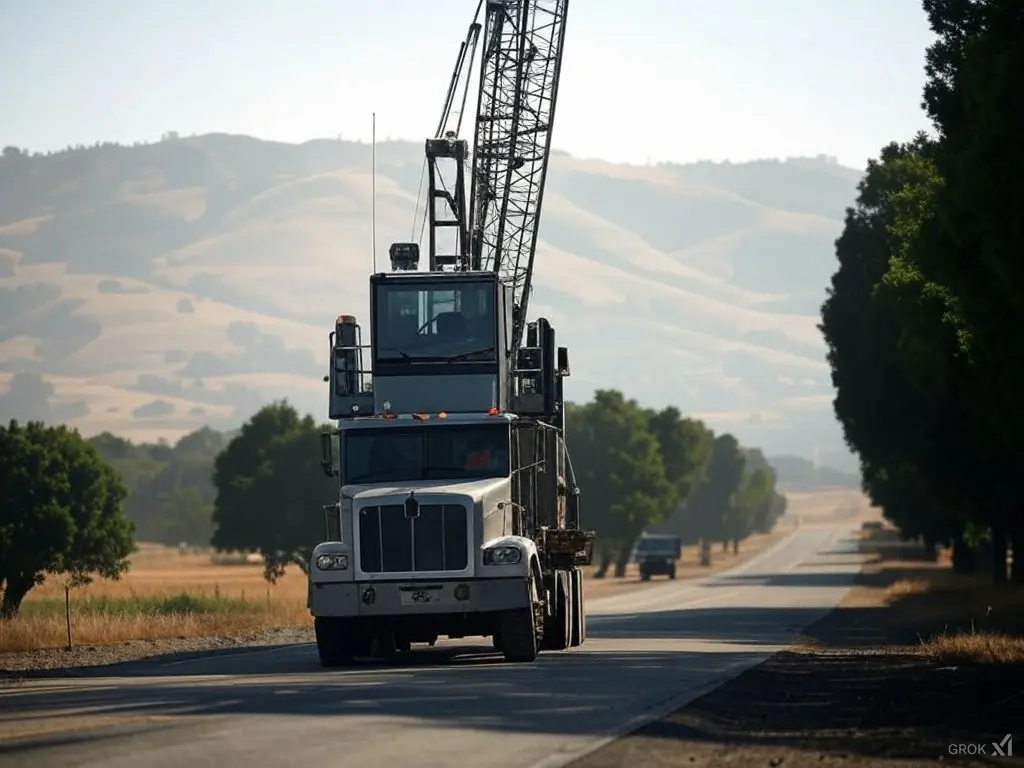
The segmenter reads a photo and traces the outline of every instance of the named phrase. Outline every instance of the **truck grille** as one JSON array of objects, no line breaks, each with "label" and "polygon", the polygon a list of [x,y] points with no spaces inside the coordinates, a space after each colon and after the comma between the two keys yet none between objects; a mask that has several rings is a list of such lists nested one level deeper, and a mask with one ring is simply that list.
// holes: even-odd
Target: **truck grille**
[{"label": "truck grille", "polygon": [[387,505],[367,507],[360,510],[358,523],[360,552],[360,568],[365,573],[446,571],[461,571],[468,566],[468,541],[467,510],[463,505],[420,504],[418,518],[406,519],[403,505]]}]

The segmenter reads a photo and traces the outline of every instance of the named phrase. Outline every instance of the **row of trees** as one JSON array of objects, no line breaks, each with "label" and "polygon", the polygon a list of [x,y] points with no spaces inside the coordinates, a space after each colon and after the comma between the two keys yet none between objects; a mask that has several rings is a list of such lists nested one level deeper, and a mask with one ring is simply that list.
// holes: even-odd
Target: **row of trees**
[{"label": "row of trees", "polygon": [[[591,403],[569,405],[567,430],[572,459],[582,493],[586,526],[598,531],[599,576],[612,567],[621,576],[633,544],[641,531],[660,524],[659,530],[678,533],[688,543],[736,545],[754,532],[769,531],[785,510],[785,498],[775,490],[775,473],[758,450],[744,451],[730,434],[717,436],[700,421],[685,418],[672,406],[660,411],[645,409],[616,391],[598,391]],[[319,466],[319,434],[326,428],[284,402],[266,406],[252,418],[216,460],[213,546],[223,549],[260,551],[266,562],[268,578],[275,579],[289,563],[306,568],[310,546],[322,537],[323,520],[314,514],[336,491]]]},{"label": "row of trees", "polygon": [[105,431],[88,441],[122,477],[129,491],[124,506],[126,517],[133,523],[137,540],[174,545],[181,543],[207,545],[213,533],[212,513],[217,491],[214,485],[212,468],[217,457],[228,445],[229,435],[205,427],[182,437],[174,446],[164,442],[137,444]]},{"label": "row of trees", "polygon": [[[267,578],[275,581],[289,564],[306,569],[311,548],[323,535],[322,505],[336,496],[336,485],[320,469],[320,432],[327,428],[282,402],[269,405],[254,415],[231,440],[212,430],[198,430],[171,446],[164,443],[138,445],[106,433],[88,440],[64,426],[47,427],[37,421],[0,428],[0,486],[10,490],[10,498],[0,512],[0,618],[15,616],[26,593],[48,575],[62,575],[77,585],[95,574],[115,578],[127,568],[135,539],[210,544],[221,550],[259,551],[264,557]],[[598,530],[602,576],[610,566],[621,574],[636,536],[653,525],[680,534],[686,542],[734,544],[757,531],[769,531],[786,505],[775,489],[775,474],[758,451],[744,451],[730,434],[716,435],[699,420],[683,418],[677,409],[648,410],[615,391],[599,391],[591,403],[569,406],[569,443],[583,496],[587,527]]]},{"label": "row of trees", "polygon": [[927,49],[924,106],[936,132],[885,147],[869,167],[835,247],[839,265],[822,309],[822,326],[837,394],[833,405],[849,444],[860,456],[865,490],[906,536],[952,546],[955,565],[963,571],[979,567],[978,549],[987,551],[994,581],[1006,581],[1008,543],[1016,550],[1009,579],[1024,583],[1024,520],[1014,473],[1018,437],[1024,432],[1024,401],[1018,392],[1024,364],[1020,332],[1024,318],[1024,157],[1017,133],[1022,112],[1019,74],[1024,71],[1024,18],[1018,0],[925,0],[924,7],[938,40]]},{"label": "row of trees", "polygon": [[701,544],[706,551],[713,542],[737,545],[754,532],[768,532],[785,510],[785,497],[776,492],[776,474],[758,450],[744,451],[732,434],[715,435],[702,421],[685,417],[673,406],[659,411],[643,408],[616,390],[598,391],[592,401],[584,405],[570,404],[567,413],[567,439],[581,492],[581,502],[586,526],[598,532],[599,577],[612,566],[616,575],[623,575],[635,539],[646,529],[680,535],[685,544]]}]

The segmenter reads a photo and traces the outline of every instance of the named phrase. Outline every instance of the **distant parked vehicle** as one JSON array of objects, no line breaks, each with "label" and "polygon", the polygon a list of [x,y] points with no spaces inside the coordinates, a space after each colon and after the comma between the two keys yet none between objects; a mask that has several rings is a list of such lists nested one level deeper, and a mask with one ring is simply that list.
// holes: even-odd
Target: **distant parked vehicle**
[{"label": "distant parked vehicle", "polygon": [[633,559],[637,563],[641,579],[648,582],[652,575],[665,575],[672,579],[676,579],[676,561],[681,557],[682,547],[681,537],[664,534],[642,534],[634,546]]}]

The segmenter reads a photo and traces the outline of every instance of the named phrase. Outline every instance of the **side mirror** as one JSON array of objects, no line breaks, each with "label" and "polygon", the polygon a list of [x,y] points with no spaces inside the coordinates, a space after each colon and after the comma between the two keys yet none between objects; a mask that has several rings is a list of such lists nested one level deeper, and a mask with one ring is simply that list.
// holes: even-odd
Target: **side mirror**
[{"label": "side mirror", "polygon": [[320,434],[321,448],[321,466],[325,474],[329,477],[333,477],[336,475],[333,464],[333,447],[332,443],[333,435],[331,432],[324,432]]}]

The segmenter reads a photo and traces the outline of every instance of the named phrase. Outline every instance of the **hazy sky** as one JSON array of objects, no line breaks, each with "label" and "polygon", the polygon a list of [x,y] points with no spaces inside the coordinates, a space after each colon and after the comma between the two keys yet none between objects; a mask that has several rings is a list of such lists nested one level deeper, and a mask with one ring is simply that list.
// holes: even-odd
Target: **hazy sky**
[{"label": "hazy sky", "polygon": [[[40,150],[99,140],[154,140],[169,129],[184,134],[220,131],[288,141],[325,137],[369,138],[372,110],[377,112],[378,137],[422,139],[435,127],[457,50],[477,0],[112,0],[3,0],[0,34],[0,142]],[[923,75],[923,53],[931,38],[919,0],[572,0],[554,144],[576,155],[633,162],[715,160],[826,154],[859,168],[888,141],[906,139],[928,124],[919,107]]]}]

